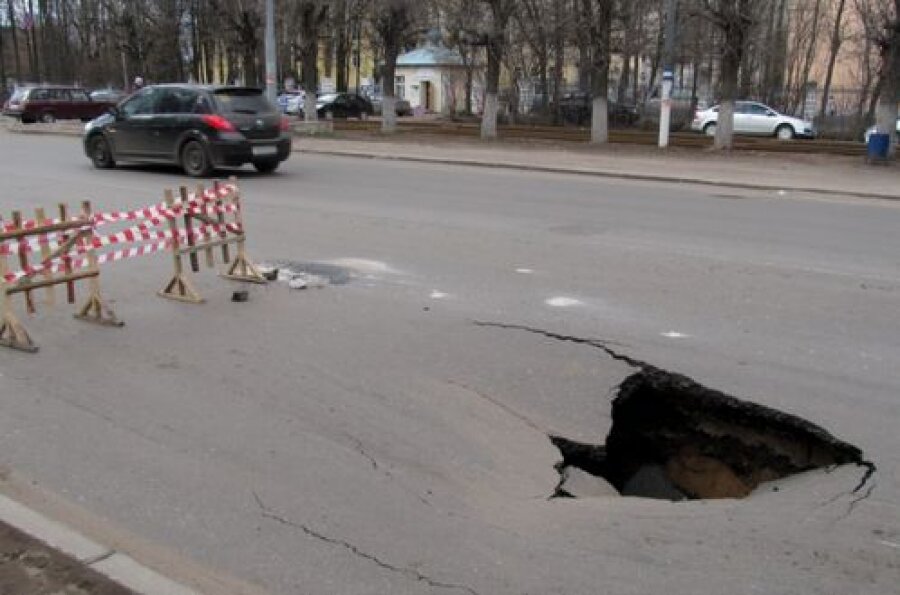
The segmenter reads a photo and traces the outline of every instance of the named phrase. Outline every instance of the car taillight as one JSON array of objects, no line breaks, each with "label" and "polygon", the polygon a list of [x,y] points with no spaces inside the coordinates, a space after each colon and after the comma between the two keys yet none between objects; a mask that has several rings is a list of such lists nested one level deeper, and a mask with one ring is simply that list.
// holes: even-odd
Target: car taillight
[{"label": "car taillight", "polygon": [[291,123],[289,118],[282,116],[280,120],[280,130],[283,132],[291,132]]},{"label": "car taillight", "polygon": [[225,118],[219,115],[204,115],[202,118],[203,122],[215,130],[222,132],[233,132],[236,130],[233,124]]}]

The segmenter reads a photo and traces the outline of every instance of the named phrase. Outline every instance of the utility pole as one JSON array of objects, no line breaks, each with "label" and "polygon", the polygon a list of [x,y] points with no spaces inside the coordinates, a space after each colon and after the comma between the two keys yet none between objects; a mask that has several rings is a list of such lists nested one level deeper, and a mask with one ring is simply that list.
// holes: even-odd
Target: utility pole
[{"label": "utility pole", "polygon": [[277,79],[276,52],[274,28],[274,0],[266,0],[265,48],[266,68],[265,67],[266,97],[274,104],[277,99]]},{"label": "utility pole", "polygon": [[676,29],[677,0],[666,0],[666,13],[665,38],[663,66],[660,122],[659,137],[659,147],[664,149],[668,147],[671,120],[672,98],[672,92],[674,84],[674,52]]}]

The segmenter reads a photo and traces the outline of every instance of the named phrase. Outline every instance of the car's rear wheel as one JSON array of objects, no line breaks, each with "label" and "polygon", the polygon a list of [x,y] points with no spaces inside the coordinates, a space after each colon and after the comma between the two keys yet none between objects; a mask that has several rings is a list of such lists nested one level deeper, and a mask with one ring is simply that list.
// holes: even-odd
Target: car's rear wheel
[{"label": "car's rear wheel", "polygon": [[198,141],[193,140],[188,142],[182,147],[181,154],[181,165],[186,174],[192,177],[204,177],[209,175],[212,170],[212,165],[205,147]]},{"label": "car's rear wheel", "polygon": [[108,142],[102,135],[95,135],[89,142],[90,157],[94,166],[99,169],[112,169],[115,165],[115,161]]},{"label": "car's rear wheel", "polygon": [[42,114],[40,119],[42,123],[50,124],[55,122],[56,118],[54,114],[50,112],[46,112]]},{"label": "car's rear wheel", "polygon": [[269,160],[265,161],[259,161],[253,162],[253,165],[258,172],[263,173],[273,173],[280,166],[280,162],[276,160]]},{"label": "car's rear wheel", "polygon": [[776,137],[780,140],[791,140],[795,137],[795,133],[794,129],[789,125],[785,124],[778,127],[776,131]]},{"label": "car's rear wheel", "polygon": [[703,129],[704,134],[709,137],[713,137],[716,135],[717,125],[716,123],[708,123]]}]

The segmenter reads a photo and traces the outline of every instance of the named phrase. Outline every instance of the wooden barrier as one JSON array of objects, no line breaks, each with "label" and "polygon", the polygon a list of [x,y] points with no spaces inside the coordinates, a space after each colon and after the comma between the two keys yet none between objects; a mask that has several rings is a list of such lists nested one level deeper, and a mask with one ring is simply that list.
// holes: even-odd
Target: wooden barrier
[{"label": "wooden barrier", "polygon": [[[70,219],[67,205],[59,204],[59,220],[53,221],[48,219],[43,209],[36,209],[34,220],[25,224],[19,211],[11,213],[11,223],[0,223],[0,244],[4,249],[0,254],[0,345],[33,353],[39,349],[14,313],[13,296],[20,293],[24,294],[26,312],[31,315],[37,312],[33,292],[45,288],[45,303],[52,306],[55,301],[54,286],[65,283],[67,287],[67,303],[75,304],[75,282],[88,279],[88,299],[75,316],[81,320],[109,326],[123,326],[102,298],[99,277],[100,273],[95,250],[96,243],[90,202],[84,201],[81,215]],[[41,256],[41,262],[36,264],[30,262],[28,254],[36,250]],[[85,260],[84,267],[72,267],[72,261],[75,254]],[[11,268],[7,257],[18,254],[18,268]],[[57,245],[52,251],[50,245]]]},{"label": "wooden barrier", "polygon": [[[213,188],[213,198],[201,200],[202,204],[184,209],[182,216],[183,228],[179,228],[178,217],[168,218],[169,229],[172,236],[171,246],[174,270],[173,277],[158,294],[163,298],[198,304],[205,301],[195,288],[186,272],[182,257],[187,255],[192,273],[201,272],[199,253],[205,253],[205,261],[208,268],[216,268],[214,249],[220,248],[223,263],[229,265],[222,277],[232,280],[265,284],[265,279],[246,254],[244,229],[241,208],[240,192],[235,178],[231,178],[226,188],[215,182]],[[176,201],[172,191],[167,190],[164,195],[165,205],[172,210],[177,204],[188,205],[188,189],[183,186],[180,190],[180,203]],[[204,197],[205,191],[202,185],[197,188],[194,197]],[[236,254],[232,260],[229,247],[236,246]]]}]

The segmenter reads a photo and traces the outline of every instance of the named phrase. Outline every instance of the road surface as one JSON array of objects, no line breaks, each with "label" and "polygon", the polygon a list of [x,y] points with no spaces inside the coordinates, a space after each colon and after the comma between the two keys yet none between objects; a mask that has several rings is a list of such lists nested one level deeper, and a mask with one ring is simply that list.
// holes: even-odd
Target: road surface
[{"label": "road surface", "polygon": [[[209,303],[198,307],[162,300],[155,295],[172,273],[165,255],[112,264],[103,273],[103,290],[127,325],[122,329],[94,328],[70,319],[71,307],[59,306],[25,322],[42,349],[38,355],[0,352],[0,464],[107,523],[111,531],[153,545],[158,566],[188,581],[194,564],[275,593],[409,594],[778,593],[890,593],[900,584],[900,315],[900,203],[799,196],[444,166],[296,155],[274,177],[240,172],[252,258],[326,264],[352,277],[348,283],[297,292],[281,284],[252,288],[249,303],[231,303],[232,286],[205,269],[196,282]],[[864,491],[852,494],[864,471],[853,466],[807,474],[762,487],[745,500],[670,502],[632,498],[550,499],[559,478],[553,467],[560,457],[547,435],[601,444],[610,428],[610,399],[632,368],[589,347],[477,322],[510,324],[610,342],[619,351],[737,396],[804,417],[859,447],[879,467]],[[92,198],[96,210],[132,208],[160,200],[164,188],[196,183],[165,167],[93,171],[75,138],[2,135],[0,213]]]}]

